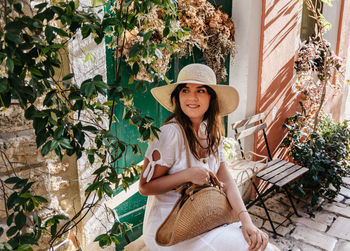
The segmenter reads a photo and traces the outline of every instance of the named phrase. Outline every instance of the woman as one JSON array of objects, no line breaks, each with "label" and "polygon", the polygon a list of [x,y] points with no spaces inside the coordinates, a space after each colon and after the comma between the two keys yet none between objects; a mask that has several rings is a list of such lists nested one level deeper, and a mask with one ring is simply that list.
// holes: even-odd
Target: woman
[{"label": "woman", "polygon": [[[143,229],[143,234],[146,245],[151,251],[158,250],[216,250],[220,251],[227,250],[266,250],[272,250],[272,246],[268,244],[268,235],[254,226],[241,198],[238,188],[226,168],[221,139],[221,116],[229,114],[237,108],[239,98],[237,92],[232,86],[216,85],[216,75],[208,66],[200,64],[191,64],[181,70],[176,84],[154,88],[150,91],[160,104],[173,113],[167,121],[176,121],[182,125],[186,134],[189,143],[191,168],[187,168],[184,140],[181,129],[177,123],[169,123],[162,126],[158,139],[149,144],[145,157],[139,188],[140,193],[149,196],[146,207]],[[170,212],[180,195],[173,189],[180,185],[189,182],[200,185],[206,184],[211,174],[215,174],[224,185],[224,190],[233,209],[238,215],[240,222],[234,223],[216,228],[199,236],[181,242],[169,247],[160,247],[155,241],[155,234],[159,226]]]}]

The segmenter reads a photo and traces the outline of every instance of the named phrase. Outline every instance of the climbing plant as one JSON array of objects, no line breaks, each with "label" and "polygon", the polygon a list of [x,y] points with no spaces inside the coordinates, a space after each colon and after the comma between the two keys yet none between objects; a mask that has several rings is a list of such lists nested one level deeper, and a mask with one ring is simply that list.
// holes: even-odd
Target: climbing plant
[{"label": "climbing plant", "polygon": [[[139,173],[136,166],[126,166],[119,175],[112,165],[130,148],[135,155],[141,152],[138,145],[123,141],[110,132],[111,124],[115,122],[114,107],[121,103],[125,111],[123,118],[138,129],[141,139],[146,140],[157,136],[158,129],[152,125],[152,118],[145,116],[132,102],[132,89],[121,84],[121,74],[119,65],[114,83],[106,83],[100,74],[79,83],[75,82],[74,71],[65,76],[57,77],[55,73],[62,65],[61,54],[69,42],[76,38],[80,32],[83,39],[89,38],[94,40],[96,44],[102,43],[106,35],[115,37],[113,48],[118,65],[128,60],[123,53],[127,39],[126,34],[134,29],[142,16],[144,23],[149,21],[143,17],[155,9],[162,12],[163,29],[169,29],[177,18],[175,0],[114,1],[105,3],[108,8],[113,7],[114,11],[99,17],[92,7],[79,6],[79,1],[25,1],[5,0],[0,2],[0,109],[4,110],[13,105],[24,110],[25,118],[32,121],[35,132],[36,144],[44,157],[53,151],[61,160],[65,154],[69,156],[75,155],[78,159],[86,154],[91,165],[95,168],[93,181],[85,191],[86,197],[81,209],[72,218],[59,214],[55,214],[43,222],[38,212],[47,202],[45,198],[35,193],[32,188],[34,182],[9,172],[9,178],[1,181],[7,216],[7,231],[0,227],[0,236],[6,234],[8,241],[0,244],[0,250],[33,250],[33,245],[37,245],[43,235],[50,235],[49,244],[51,249],[69,231],[77,225],[103,196],[112,196],[114,190],[121,188],[126,189]],[[175,32],[162,32],[162,43],[154,43],[151,38],[154,32],[151,28],[145,32],[142,28],[137,35],[142,38],[130,48],[130,58],[161,58],[160,49],[173,53],[177,42],[187,32],[179,26]],[[128,64],[125,73],[136,77],[141,66],[147,69],[147,74],[165,79],[164,73],[157,73],[157,68],[153,67],[154,61],[143,60],[135,60]],[[116,222],[113,227],[104,234],[96,238],[101,247],[118,242],[116,235],[125,231],[125,225]],[[106,102],[101,102],[99,97],[108,96],[112,97]],[[108,123],[102,123],[107,115]],[[0,152],[4,155],[5,144]],[[89,140],[89,148],[85,145]]]}]

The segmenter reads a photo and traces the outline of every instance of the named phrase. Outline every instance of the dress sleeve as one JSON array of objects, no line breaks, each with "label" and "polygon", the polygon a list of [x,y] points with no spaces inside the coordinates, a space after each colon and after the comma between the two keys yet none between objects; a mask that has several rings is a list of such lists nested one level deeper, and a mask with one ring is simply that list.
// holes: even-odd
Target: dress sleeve
[{"label": "dress sleeve", "polygon": [[[146,182],[150,181],[153,175],[154,171],[156,165],[167,166],[165,167],[171,168],[175,162],[175,160],[179,158],[182,147],[184,142],[181,133],[180,128],[175,124],[168,124],[161,127],[160,130],[161,130],[158,134],[159,138],[154,140],[153,142],[149,143],[145,156],[149,161],[149,162],[143,173],[143,177],[146,178]],[[155,151],[158,151],[160,155],[160,160],[154,160],[152,156]]]}]

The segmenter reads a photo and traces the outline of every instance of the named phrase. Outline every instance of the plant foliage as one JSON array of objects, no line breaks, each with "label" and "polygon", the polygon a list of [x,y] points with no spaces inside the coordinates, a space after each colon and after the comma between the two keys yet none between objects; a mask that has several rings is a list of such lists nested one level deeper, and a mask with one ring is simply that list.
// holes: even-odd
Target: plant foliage
[{"label": "plant foliage", "polygon": [[293,87],[294,91],[302,94],[309,111],[309,114],[313,116],[314,131],[316,131],[319,119],[319,115],[325,102],[326,98],[327,89],[331,88],[338,89],[342,88],[343,80],[341,77],[344,69],[343,59],[331,50],[330,44],[324,37],[325,32],[330,28],[331,24],[326,20],[322,14],[322,3],[332,6],[332,0],[303,0],[310,13],[310,17],[315,20],[315,34],[306,41],[303,41],[300,46],[297,53],[294,67],[296,71],[297,80]]},{"label": "plant foliage", "polygon": [[[112,196],[114,191],[121,188],[126,189],[138,175],[138,167],[134,165],[121,167],[118,173],[114,165],[130,148],[134,154],[142,153],[138,145],[122,141],[111,132],[111,124],[115,122],[114,109],[118,103],[124,107],[124,120],[137,127],[142,140],[146,141],[157,136],[158,129],[152,123],[152,118],[146,116],[132,103],[133,91],[121,83],[120,65],[127,60],[123,54],[126,41],[125,34],[136,28],[138,16],[145,16],[155,8],[163,11],[164,29],[168,29],[172,22],[176,22],[177,15],[174,0],[114,1],[113,6],[116,10],[110,14],[106,12],[101,18],[89,7],[79,6],[79,1],[54,1],[46,2],[5,0],[1,2],[0,27],[0,109],[2,110],[15,105],[24,110],[25,118],[32,121],[36,139],[36,144],[44,157],[53,151],[61,160],[64,155],[75,155],[78,159],[86,155],[91,165],[95,168],[93,181],[86,190],[86,199],[81,209],[71,219],[59,214],[55,214],[44,222],[36,211],[47,202],[45,198],[35,195],[31,188],[33,182],[14,176],[2,182],[6,201],[8,218],[6,234],[9,240],[0,246],[4,250],[32,250],[32,245],[37,245],[44,231],[50,235],[49,246],[52,248],[60,238],[78,224],[92,207],[105,196]],[[62,66],[62,54],[68,43],[75,39],[80,32],[84,39],[89,38],[100,44],[111,31],[118,41],[114,49],[117,65],[117,70],[114,83],[106,83],[100,74],[77,84],[73,72],[59,78],[56,73]],[[149,40],[152,31],[140,31],[139,35],[145,38],[131,48],[133,58],[141,58],[145,55],[155,56],[158,47],[167,48],[169,44],[156,45]],[[118,223],[107,234],[96,239],[103,246],[119,243],[115,237],[117,233],[125,231],[125,226]],[[127,66],[124,73],[134,77],[139,73],[141,61]],[[152,69],[149,74],[159,75],[151,62],[147,62],[146,69]],[[177,42],[182,33],[170,34]],[[109,93],[110,100],[102,103],[100,97],[106,97]],[[4,234],[4,229],[0,228],[0,235]],[[105,118],[110,119],[106,126]],[[104,2],[95,1],[94,5]],[[165,31],[164,38],[168,35]]]},{"label": "plant foliage", "polygon": [[303,106],[302,112],[295,115],[287,119],[284,125],[288,132],[287,136],[283,141],[282,147],[286,147],[290,149],[289,153],[293,160],[301,166],[309,168],[309,171],[293,184],[294,190],[300,195],[304,195],[306,190],[312,196],[311,205],[314,206],[320,197],[332,199],[338,194],[343,183],[342,178],[350,174],[350,129],[348,121],[340,122],[334,122],[331,117],[324,114],[321,117],[316,131],[312,131],[314,126],[309,116]]}]

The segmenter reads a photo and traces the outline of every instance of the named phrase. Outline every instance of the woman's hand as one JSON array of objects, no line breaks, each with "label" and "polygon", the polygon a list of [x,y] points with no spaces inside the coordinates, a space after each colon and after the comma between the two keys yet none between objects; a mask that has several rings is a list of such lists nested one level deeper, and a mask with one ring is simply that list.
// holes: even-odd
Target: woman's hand
[{"label": "woman's hand", "polygon": [[214,175],[211,171],[205,168],[201,167],[192,167],[187,169],[188,173],[189,181],[197,185],[203,185],[209,181],[210,175]]},{"label": "woman's hand", "polygon": [[249,223],[241,226],[242,230],[245,239],[249,245],[249,250],[254,251],[256,251],[260,249],[261,251],[265,250],[266,247],[268,243],[268,239],[269,239],[268,235],[259,229],[252,223]]}]

